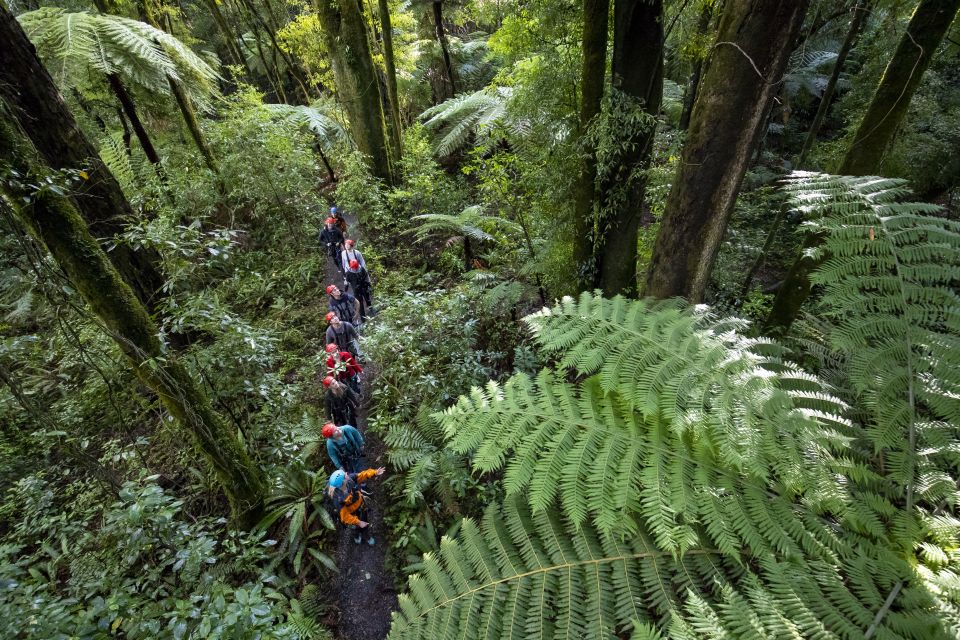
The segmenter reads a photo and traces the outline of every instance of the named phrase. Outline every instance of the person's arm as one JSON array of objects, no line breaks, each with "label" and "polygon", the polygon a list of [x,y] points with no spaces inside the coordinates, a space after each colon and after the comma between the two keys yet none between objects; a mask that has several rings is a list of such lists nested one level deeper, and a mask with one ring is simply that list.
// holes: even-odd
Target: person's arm
[{"label": "person's arm", "polygon": [[348,270],[349,264],[348,255],[346,250],[343,250],[340,254],[340,260],[344,271]]},{"label": "person's arm", "polygon": [[346,525],[365,526],[360,519],[356,516],[354,512],[350,511],[347,505],[344,505],[340,510],[340,518],[342,523]]},{"label": "person's arm", "polygon": [[354,297],[354,320],[358,322],[360,318],[360,303],[358,299]]},{"label": "person's arm", "polygon": [[370,468],[363,471],[357,474],[357,482],[362,483],[374,477],[382,475],[385,471],[385,467],[381,467],[376,469]]},{"label": "person's arm", "polygon": [[342,468],[342,463],[339,456],[335,446],[331,439],[327,439],[326,445],[327,449],[328,455],[336,468],[338,469]]},{"label": "person's arm", "polygon": [[361,252],[357,251],[356,252],[357,258],[360,265],[365,271],[366,268],[365,261],[363,256]]}]

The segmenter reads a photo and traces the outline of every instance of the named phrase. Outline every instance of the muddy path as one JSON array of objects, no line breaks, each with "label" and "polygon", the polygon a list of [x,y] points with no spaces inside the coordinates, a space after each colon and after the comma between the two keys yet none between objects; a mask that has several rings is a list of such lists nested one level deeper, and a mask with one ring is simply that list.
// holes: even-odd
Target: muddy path
[{"label": "muddy path", "polygon": [[[383,640],[389,632],[391,610],[396,607],[397,597],[392,576],[384,564],[389,543],[381,506],[387,495],[378,479],[367,484],[371,497],[366,501],[375,545],[357,544],[353,541],[354,530],[339,528],[335,559],[340,572],[333,577],[331,596],[336,600],[340,613],[336,631],[338,636],[346,640]],[[376,435],[366,431],[371,380],[376,374],[376,362],[364,361],[363,402],[358,414],[356,427],[363,433],[365,440],[365,467],[386,466],[385,446]],[[343,278],[328,258],[325,286],[333,282],[343,289]],[[348,237],[358,239],[358,249],[363,254],[362,235],[358,232],[356,219],[352,216],[346,216],[349,227]]]}]

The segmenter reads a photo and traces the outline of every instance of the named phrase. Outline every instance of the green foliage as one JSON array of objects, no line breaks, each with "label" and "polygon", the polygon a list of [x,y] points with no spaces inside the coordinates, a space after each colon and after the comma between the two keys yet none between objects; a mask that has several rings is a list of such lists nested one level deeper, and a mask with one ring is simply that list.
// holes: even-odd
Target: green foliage
[{"label": "green foliage", "polygon": [[85,78],[91,69],[105,75],[115,74],[147,90],[165,95],[169,93],[168,77],[180,82],[192,97],[204,104],[209,97],[217,92],[216,83],[219,77],[211,66],[174,36],[145,23],[110,14],[69,13],[60,9],[43,8],[17,16],[19,21],[61,86],[75,86]]},{"label": "green foliage", "polygon": [[[471,140],[476,144],[485,144],[491,136],[503,133],[495,125],[507,122],[507,111],[506,104],[512,92],[509,88],[495,88],[487,87],[473,93],[460,95],[428,109],[420,115],[427,129],[436,132],[440,136],[436,143],[436,153],[439,157],[450,155],[464,148]],[[522,134],[522,128],[509,124],[515,134]]]},{"label": "green foliage", "polygon": [[319,102],[311,106],[301,105],[273,104],[266,104],[262,107],[291,125],[305,128],[313,133],[322,147],[326,150],[330,150],[341,144],[353,144],[345,128],[341,123],[329,114],[329,106]]}]

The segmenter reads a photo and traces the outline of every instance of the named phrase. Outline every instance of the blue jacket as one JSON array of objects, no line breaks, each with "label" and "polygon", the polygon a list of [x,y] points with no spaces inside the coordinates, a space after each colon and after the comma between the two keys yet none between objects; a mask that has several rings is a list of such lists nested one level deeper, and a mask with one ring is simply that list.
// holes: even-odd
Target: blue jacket
[{"label": "blue jacket", "polygon": [[339,442],[333,438],[327,438],[326,443],[327,451],[330,458],[336,468],[342,468],[347,460],[356,459],[361,456],[364,444],[364,440],[362,434],[357,429],[350,425],[344,425],[340,427],[343,433],[343,437]]}]

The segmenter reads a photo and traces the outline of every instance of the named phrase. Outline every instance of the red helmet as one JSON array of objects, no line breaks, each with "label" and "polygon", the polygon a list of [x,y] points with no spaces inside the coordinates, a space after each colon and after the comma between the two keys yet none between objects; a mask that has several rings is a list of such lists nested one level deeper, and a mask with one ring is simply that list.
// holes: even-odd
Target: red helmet
[{"label": "red helmet", "polygon": [[324,438],[328,438],[332,437],[336,428],[335,424],[331,422],[327,422],[329,423],[324,424],[322,428],[322,435]]},{"label": "red helmet", "polygon": [[360,265],[358,261],[354,259],[349,261],[349,265],[350,269],[358,269]]},{"label": "red helmet", "polygon": [[336,287],[335,285],[331,284],[325,288],[327,295],[332,294],[332,292]]},{"label": "red helmet", "polygon": [[336,220],[332,217],[328,217],[325,221],[326,224],[335,224],[336,222]]},{"label": "red helmet", "polygon": [[325,318],[326,322],[330,323],[332,319],[336,317],[336,313],[331,311],[325,315]]},{"label": "red helmet", "polygon": [[347,239],[346,241],[345,239],[345,245],[351,247],[353,247],[355,244],[355,240],[351,239]]},{"label": "red helmet", "polygon": [[330,343],[326,345],[325,349],[328,354],[331,354],[338,351],[338,346],[334,343]]},{"label": "red helmet", "polygon": [[332,376],[328,376],[324,378],[323,383],[324,387],[329,388],[330,386],[334,381],[334,377]]}]

